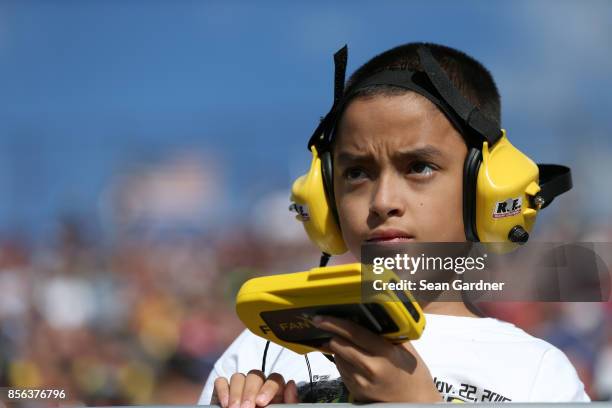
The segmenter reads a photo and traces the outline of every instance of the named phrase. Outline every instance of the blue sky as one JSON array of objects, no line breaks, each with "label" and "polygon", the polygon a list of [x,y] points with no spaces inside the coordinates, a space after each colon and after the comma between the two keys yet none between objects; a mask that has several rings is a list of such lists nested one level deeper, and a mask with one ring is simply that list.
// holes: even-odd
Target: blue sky
[{"label": "blue sky", "polygon": [[574,165],[578,193],[591,195],[590,214],[604,215],[611,223],[609,205],[612,195],[608,179],[600,175],[610,171],[612,119],[612,51],[607,43],[612,36],[612,3],[604,1],[433,1],[245,2],[171,1],[2,1],[0,9],[0,232],[18,228],[37,234],[64,212],[77,212],[99,222],[100,198],[113,178],[135,166],[162,161],[176,152],[188,151],[216,161],[225,190],[214,205],[220,221],[247,217],[255,202],[267,194],[288,189],[292,179],[307,168],[309,159],[304,146],[319,116],[328,110],[332,92],[332,53],[345,43],[349,43],[349,72],[383,50],[410,41],[434,41],[462,49],[483,62],[494,74],[502,95],[504,123],[513,142],[539,161],[561,161]]}]

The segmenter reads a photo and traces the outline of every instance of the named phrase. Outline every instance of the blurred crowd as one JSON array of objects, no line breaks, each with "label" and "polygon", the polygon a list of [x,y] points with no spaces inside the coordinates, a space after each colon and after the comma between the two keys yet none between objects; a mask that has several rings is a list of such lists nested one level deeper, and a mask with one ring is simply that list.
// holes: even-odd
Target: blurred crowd
[{"label": "blurred crowd", "polygon": [[[0,386],[18,388],[48,388],[65,390],[69,403],[93,405],[172,404],[195,404],[214,361],[243,328],[234,311],[234,297],[241,284],[252,276],[309,269],[318,261],[318,253],[305,241],[282,244],[264,239],[254,231],[233,229],[231,235],[191,234],[153,238],[141,235],[116,239],[112,244],[96,242],[75,220],[66,220],[60,225],[52,245],[35,247],[24,239],[6,237],[0,241]],[[592,399],[610,399],[612,395],[612,308],[610,303],[497,303],[483,306],[488,314],[514,323],[528,332],[551,342],[565,351],[574,364]]]},{"label": "blurred crowd", "polygon": [[[175,236],[166,240],[125,238],[111,247],[93,244],[75,222],[64,222],[58,233],[55,246],[34,251],[24,242],[16,239],[2,241],[0,252],[0,387],[64,389],[70,401],[92,405],[159,404],[195,404],[212,365],[224,349],[243,328],[234,311],[234,297],[241,284],[250,277],[270,270],[277,250],[295,261],[302,256],[307,263],[308,252],[301,248],[276,248],[264,245],[247,231],[235,231],[232,239],[211,241],[198,237]],[[283,268],[282,262],[276,262],[274,268]],[[310,252],[310,259],[316,259],[316,253]]]}]

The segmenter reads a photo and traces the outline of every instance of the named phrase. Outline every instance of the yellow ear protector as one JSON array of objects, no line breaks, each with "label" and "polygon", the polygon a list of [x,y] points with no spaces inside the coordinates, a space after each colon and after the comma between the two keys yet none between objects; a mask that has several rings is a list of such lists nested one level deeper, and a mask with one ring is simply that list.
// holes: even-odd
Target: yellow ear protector
[{"label": "yellow ear protector", "polygon": [[290,209],[297,213],[296,218],[301,221],[311,241],[317,244],[323,253],[333,255],[342,254],[348,250],[342,237],[333,208],[328,202],[328,192],[332,191],[330,178],[323,175],[331,173],[331,158],[329,152],[325,152],[323,161],[319,156],[316,147],[311,145],[312,160],[309,172],[296,180],[293,184],[291,198],[292,203]]},{"label": "yellow ear protector", "polygon": [[334,55],[335,67],[335,82],[334,103],[313,134],[308,144],[309,150],[313,153],[310,171],[296,180],[292,188],[290,209],[297,213],[296,218],[302,222],[309,237],[327,256],[341,254],[347,250],[340,231],[333,193],[333,172],[330,148],[336,125],[344,108],[353,96],[364,88],[379,85],[391,85],[416,92],[426,97],[440,109],[472,146],[469,150],[464,167],[463,202],[463,218],[466,237],[469,241],[479,242],[501,243],[512,248],[527,241],[539,211],[547,206],[557,196],[572,188],[570,168],[559,165],[537,164],[511,144],[504,130],[500,128],[498,123],[487,118],[455,88],[428,48],[423,46],[418,50],[422,71],[386,70],[376,73],[351,87],[348,93],[344,94],[344,81],[348,51],[346,45]]}]

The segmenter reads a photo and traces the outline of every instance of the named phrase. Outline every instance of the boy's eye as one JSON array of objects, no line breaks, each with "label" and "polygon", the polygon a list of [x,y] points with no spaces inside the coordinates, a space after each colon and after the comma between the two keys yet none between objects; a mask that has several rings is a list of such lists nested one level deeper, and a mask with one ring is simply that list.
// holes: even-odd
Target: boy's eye
[{"label": "boy's eye", "polygon": [[424,176],[428,176],[432,175],[434,170],[435,170],[434,166],[428,163],[424,162],[416,162],[410,166],[410,173],[418,174],[419,175]]},{"label": "boy's eye", "polygon": [[359,168],[349,168],[344,172],[344,176],[346,180],[351,181],[358,181],[368,177],[366,173],[363,169]]}]

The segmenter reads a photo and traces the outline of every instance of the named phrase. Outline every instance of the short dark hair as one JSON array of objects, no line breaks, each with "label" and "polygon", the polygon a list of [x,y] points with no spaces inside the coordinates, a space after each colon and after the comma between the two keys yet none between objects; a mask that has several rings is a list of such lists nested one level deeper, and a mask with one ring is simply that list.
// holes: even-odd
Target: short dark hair
[{"label": "short dark hair", "polygon": [[[453,84],[465,98],[480,109],[484,116],[495,121],[501,125],[501,104],[499,92],[491,74],[480,62],[461,51],[442,45],[431,43],[414,42],[401,45],[386,51],[376,56],[364,64],[351,75],[345,88],[345,94],[350,93],[353,87],[366,78],[378,72],[389,69],[410,70],[421,70],[417,49],[421,46],[427,46]],[[356,92],[355,96],[394,95],[410,92],[404,89],[389,85],[375,85]]]}]

